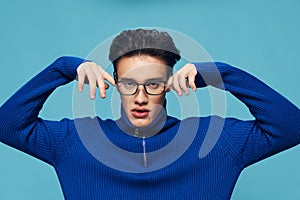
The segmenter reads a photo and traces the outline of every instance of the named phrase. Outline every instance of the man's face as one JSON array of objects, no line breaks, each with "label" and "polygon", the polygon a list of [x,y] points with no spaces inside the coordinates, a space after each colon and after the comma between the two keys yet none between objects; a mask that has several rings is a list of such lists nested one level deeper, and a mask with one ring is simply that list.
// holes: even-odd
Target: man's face
[{"label": "man's face", "polygon": [[[126,81],[138,83],[138,84],[153,83],[157,81],[167,81],[168,68],[163,60],[153,57],[146,55],[141,55],[135,56],[121,58],[118,64],[117,71],[118,81]],[[165,91],[161,94],[157,95],[151,95],[147,94],[143,85],[139,85],[136,93],[132,95],[121,95],[122,105],[126,115],[132,124],[137,127],[143,127],[147,126],[156,118],[160,111],[164,103],[165,97]]]}]

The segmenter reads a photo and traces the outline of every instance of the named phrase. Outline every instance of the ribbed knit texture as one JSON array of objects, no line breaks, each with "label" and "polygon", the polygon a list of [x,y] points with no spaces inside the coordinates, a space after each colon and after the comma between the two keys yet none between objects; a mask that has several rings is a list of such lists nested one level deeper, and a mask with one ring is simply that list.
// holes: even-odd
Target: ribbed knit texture
[{"label": "ribbed knit texture", "polygon": [[[161,131],[154,136],[145,139],[146,148],[149,168],[162,161],[167,159],[182,147],[188,145],[189,147],[178,159],[163,168],[145,173],[133,173],[135,169],[143,169],[143,160],[110,154],[113,150],[106,146],[104,139],[100,142],[96,131],[87,125],[96,121],[101,126],[103,134],[109,141],[121,149],[131,152],[143,153],[142,138],[137,138],[123,132],[127,127],[120,128],[114,120],[106,120],[85,118],[76,120],[64,119],[60,121],[49,121],[38,118],[38,114],[49,95],[58,87],[75,79],[77,67],[85,60],[72,57],[61,57],[27,83],[20,89],[5,103],[0,107],[0,141],[38,158],[48,163],[54,167],[59,178],[65,199],[71,200],[76,199],[90,200],[97,199],[230,199],[235,184],[239,175],[244,168],[260,160],[291,147],[300,143],[300,112],[298,108],[272,89],[251,75],[245,72],[224,63],[195,63],[198,71],[196,82],[197,87],[204,87],[210,85],[228,91],[244,103],[256,119],[246,121],[230,118],[224,119],[216,116],[197,118],[189,118],[182,121],[169,116]],[[120,171],[107,166],[95,158],[99,155],[92,155],[84,145],[84,138],[90,138],[94,139],[91,148],[95,151],[105,147],[107,152],[101,152],[111,156],[111,162],[120,163],[131,167],[133,171],[129,172]],[[209,126],[210,122],[214,123],[213,131],[223,130],[213,149],[204,158],[198,155]],[[195,137],[190,145],[183,136],[176,144],[176,148],[155,155],[156,151],[168,145],[179,133],[185,135],[193,134],[193,129],[197,130]],[[87,132],[83,137],[79,132],[81,128]],[[225,120],[224,127],[217,125]],[[121,121],[123,125],[126,121]]]}]

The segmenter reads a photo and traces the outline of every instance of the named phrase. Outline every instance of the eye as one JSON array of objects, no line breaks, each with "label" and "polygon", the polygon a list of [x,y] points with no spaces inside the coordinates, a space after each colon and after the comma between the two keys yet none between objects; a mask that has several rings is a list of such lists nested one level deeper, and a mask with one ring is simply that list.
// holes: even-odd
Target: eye
[{"label": "eye", "polygon": [[157,89],[159,87],[160,83],[156,82],[149,82],[151,83],[147,83],[146,86],[147,87],[151,88],[152,89]]},{"label": "eye", "polygon": [[133,84],[133,82],[125,82],[124,84],[128,86],[134,85]]},{"label": "eye", "polygon": [[122,82],[122,85],[126,88],[132,88],[136,86],[137,85],[133,82],[128,82],[130,81],[126,82]]}]

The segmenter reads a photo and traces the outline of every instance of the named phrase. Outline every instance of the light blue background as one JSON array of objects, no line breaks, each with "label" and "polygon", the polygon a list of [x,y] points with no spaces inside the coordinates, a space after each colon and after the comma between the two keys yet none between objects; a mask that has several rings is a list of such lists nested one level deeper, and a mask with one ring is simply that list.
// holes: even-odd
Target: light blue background
[{"label": "light blue background", "polygon": [[[5,1],[1,0],[0,5],[0,53],[1,57],[0,104],[4,103],[18,88],[58,57],[62,55],[70,55],[86,57],[93,48],[100,42],[124,29],[140,27],[163,27],[173,29],[186,34],[200,43],[208,52],[214,60],[227,62],[255,75],[285,96],[299,107],[300,103],[299,81],[300,65],[299,53],[300,39],[300,4],[300,0],[273,1],[269,0],[264,1],[254,0],[250,1],[192,0],[187,1],[157,0],[148,1],[140,0],[79,0],[25,1],[17,0]],[[299,146],[267,159],[244,170],[239,179],[231,199],[275,199],[300,199],[300,148]],[[33,200],[38,199],[50,200],[63,198],[58,180],[52,167],[7,146],[0,144],[0,199],[6,200],[25,199]],[[41,114],[43,118],[59,120],[63,117],[72,117],[72,83],[55,91],[46,103]],[[229,96],[228,115],[244,118],[250,117],[247,109],[240,103]]]}]

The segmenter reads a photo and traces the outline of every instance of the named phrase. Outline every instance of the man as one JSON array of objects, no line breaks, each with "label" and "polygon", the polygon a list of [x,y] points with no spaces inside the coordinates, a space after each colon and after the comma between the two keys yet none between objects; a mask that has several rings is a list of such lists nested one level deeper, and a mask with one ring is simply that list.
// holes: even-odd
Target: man
[{"label": "man", "polygon": [[[238,69],[224,63],[188,63],[173,75],[169,69],[181,58],[172,38],[166,33],[153,30],[136,29],[124,31],[113,40],[110,51],[110,59],[113,63],[115,71],[112,77],[94,62],[72,57],[61,57],[26,84],[9,99],[0,109],[0,137],[1,141],[45,161],[54,167],[59,178],[65,199],[229,199],[239,175],[244,168],[256,162],[300,143],[300,110],[282,96],[254,77]],[[78,76],[78,88],[81,92],[85,81],[89,83],[91,100],[96,97],[96,88],[99,87],[101,97],[106,98],[107,81],[117,88],[122,102],[121,118],[117,120],[103,120],[99,118],[65,119],[59,121],[49,121],[39,118],[38,114],[44,102],[54,89],[75,79]],[[227,90],[246,105],[256,120],[244,121],[232,118],[225,119],[215,116],[180,120],[166,115],[165,108],[165,94],[173,88],[178,95],[189,94],[188,86],[195,92],[197,87],[204,87],[208,85]],[[209,129],[222,132],[210,152],[204,157],[199,156],[199,150]],[[192,134],[196,134],[191,142],[185,139]],[[174,153],[179,156],[174,159]],[[214,126],[210,127],[212,121]]]}]

